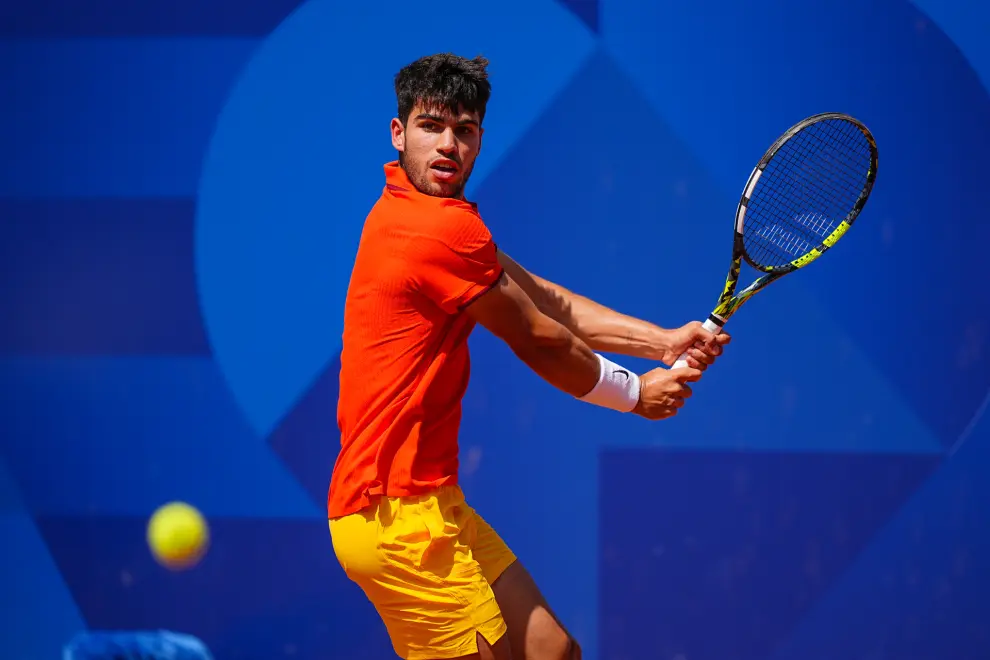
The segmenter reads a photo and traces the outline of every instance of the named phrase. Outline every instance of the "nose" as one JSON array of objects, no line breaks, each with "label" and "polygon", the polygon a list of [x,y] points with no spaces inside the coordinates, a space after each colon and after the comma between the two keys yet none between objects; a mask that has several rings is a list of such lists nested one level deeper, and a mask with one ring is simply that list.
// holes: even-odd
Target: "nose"
[{"label": "nose", "polygon": [[454,152],[456,148],[456,142],[453,129],[447,128],[441,135],[437,144],[437,150],[441,153],[446,154],[450,154]]}]

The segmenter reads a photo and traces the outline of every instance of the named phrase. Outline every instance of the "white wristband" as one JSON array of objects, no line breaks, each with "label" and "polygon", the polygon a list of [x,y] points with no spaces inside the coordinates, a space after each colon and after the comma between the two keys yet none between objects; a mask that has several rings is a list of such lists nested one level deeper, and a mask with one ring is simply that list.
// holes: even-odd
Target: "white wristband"
[{"label": "white wristband", "polygon": [[596,353],[600,366],[600,375],[597,385],[588,393],[578,399],[582,401],[622,412],[630,412],[638,405],[640,393],[640,380],[637,374],[614,363]]}]

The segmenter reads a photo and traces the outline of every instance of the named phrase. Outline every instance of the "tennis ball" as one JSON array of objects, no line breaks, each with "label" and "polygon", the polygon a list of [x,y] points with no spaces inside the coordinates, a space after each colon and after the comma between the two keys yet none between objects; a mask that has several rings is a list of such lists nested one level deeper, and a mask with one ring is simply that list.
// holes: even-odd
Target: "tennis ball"
[{"label": "tennis ball", "polygon": [[170,502],[158,508],[151,517],[147,526],[147,541],[153,556],[161,565],[172,570],[180,570],[192,567],[204,556],[209,546],[210,539],[208,526],[202,514],[195,507],[183,502]]}]

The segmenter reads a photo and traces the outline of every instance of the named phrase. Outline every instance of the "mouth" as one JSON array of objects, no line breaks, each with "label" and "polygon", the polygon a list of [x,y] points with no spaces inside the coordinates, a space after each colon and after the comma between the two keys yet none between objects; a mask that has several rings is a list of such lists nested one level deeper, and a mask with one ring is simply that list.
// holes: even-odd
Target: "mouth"
[{"label": "mouth", "polygon": [[453,179],[459,171],[457,164],[452,161],[445,159],[440,159],[430,165],[430,169],[435,177],[442,181],[448,181]]}]

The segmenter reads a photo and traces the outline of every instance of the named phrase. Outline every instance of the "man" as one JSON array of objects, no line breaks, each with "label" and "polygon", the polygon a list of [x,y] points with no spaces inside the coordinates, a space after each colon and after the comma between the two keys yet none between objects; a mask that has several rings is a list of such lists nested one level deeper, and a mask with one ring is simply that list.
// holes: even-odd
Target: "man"
[{"label": "man", "polygon": [[[400,156],[384,166],[387,184],[364,224],[345,304],[338,413],[342,447],[333,472],[327,503],[334,551],[347,575],[362,588],[384,620],[396,654],[405,659],[553,660],[581,657],[577,644],[554,616],[533,580],[493,529],[466,503],[457,483],[459,422],[469,373],[468,336],[477,323],[505,341],[515,354],[550,384],[582,401],[655,420],[673,417],[691,393],[689,386],[722,351],[729,335],[712,336],[696,322],[672,331],[620,314],[528,272],[497,248],[475,205],[462,195],[482,145],[482,125],[490,92],[485,59],[440,54],[420,59],[399,71],[395,80],[399,116],[391,121],[392,143]],[[640,376],[600,356],[597,351],[639,356],[671,364],[687,349],[690,367],[679,369],[658,368]]]}]

